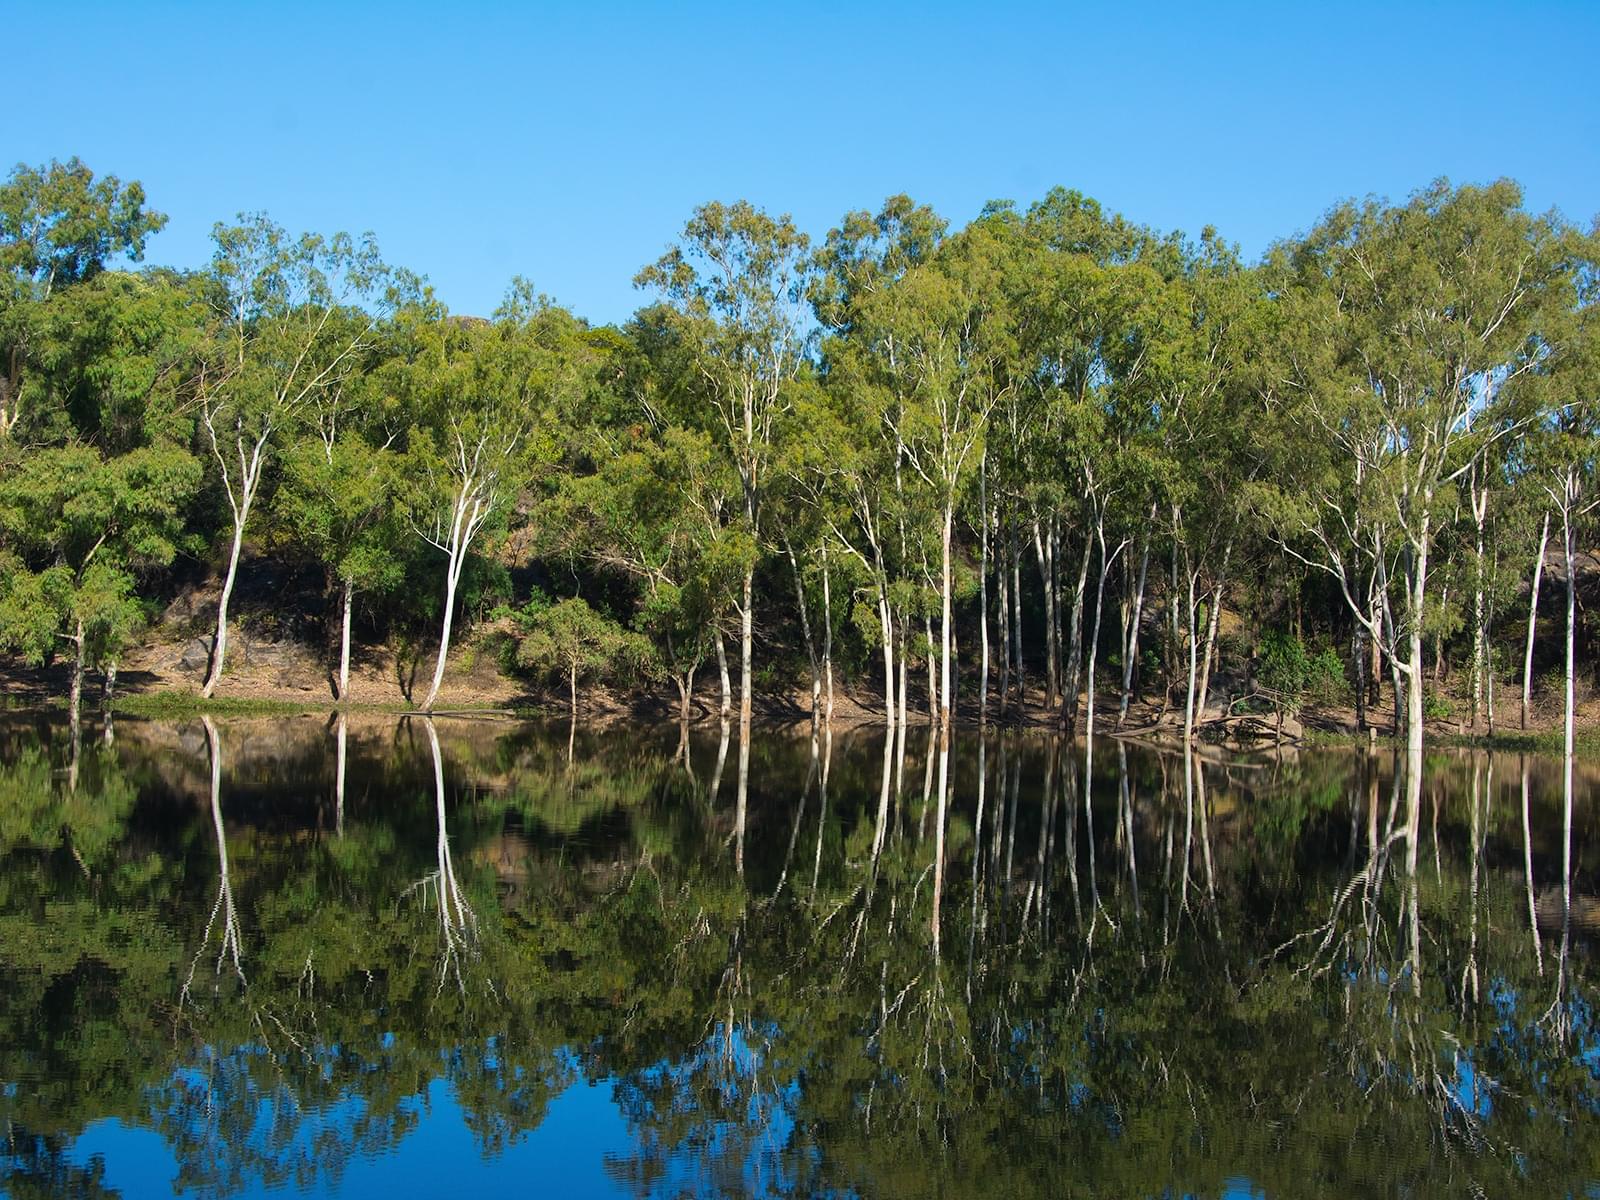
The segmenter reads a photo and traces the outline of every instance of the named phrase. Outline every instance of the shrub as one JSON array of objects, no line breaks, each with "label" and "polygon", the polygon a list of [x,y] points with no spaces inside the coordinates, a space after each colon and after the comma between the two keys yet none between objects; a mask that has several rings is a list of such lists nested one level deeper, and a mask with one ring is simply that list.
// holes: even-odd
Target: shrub
[{"label": "shrub", "polygon": [[1447,696],[1430,688],[1425,694],[1423,700],[1423,715],[1425,719],[1432,721],[1448,720],[1453,717],[1455,710],[1454,702]]},{"label": "shrub", "polygon": [[1279,695],[1281,706],[1287,711],[1296,711],[1305,700],[1327,704],[1341,702],[1350,694],[1343,659],[1333,647],[1326,646],[1312,654],[1302,641],[1287,631],[1270,631],[1261,641],[1260,664],[1257,676],[1261,686]]}]

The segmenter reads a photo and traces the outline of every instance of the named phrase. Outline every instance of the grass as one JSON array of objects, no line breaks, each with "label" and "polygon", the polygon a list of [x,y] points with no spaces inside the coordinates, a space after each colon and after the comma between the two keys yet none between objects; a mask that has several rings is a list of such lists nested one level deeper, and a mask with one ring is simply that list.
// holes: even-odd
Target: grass
[{"label": "grass", "polygon": [[[207,714],[218,716],[279,716],[332,713],[406,715],[420,712],[415,707],[401,703],[365,703],[339,704],[331,700],[295,700],[217,696],[207,700],[197,693],[171,689],[145,693],[127,693],[116,697],[113,710],[119,714],[151,719],[174,719]],[[481,712],[503,713],[509,710],[502,704],[454,703],[438,710],[435,715],[445,716]]]},{"label": "grass", "polygon": [[155,719],[186,717],[200,714],[225,715],[288,715],[325,710],[333,706],[301,702],[260,698],[215,697],[207,699],[195,693],[175,690],[164,690],[148,693],[127,693],[116,698],[113,706],[115,713]]}]

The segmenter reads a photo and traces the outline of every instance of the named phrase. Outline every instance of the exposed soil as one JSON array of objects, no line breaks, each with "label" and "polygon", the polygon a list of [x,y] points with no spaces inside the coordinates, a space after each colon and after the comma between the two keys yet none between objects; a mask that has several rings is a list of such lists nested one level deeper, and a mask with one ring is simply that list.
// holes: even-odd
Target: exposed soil
[{"label": "exposed soil", "polygon": [[[244,609],[230,628],[228,667],[216,693],[220,698],[328,708],[335,703],[334,672],[326,649],[307,640],[307,626],[258,603]],[[116,682],[119,695],[169,693],[199,695],[208,663],[214,592],[204,586],[181,591],[143,643],[124,656]],[[493,628],[481,628],[451,651],[436,710],[539,709],[563,715],[569,702],[564,688],[543,688],[529,678],[502,673],[492,648]],[[383,645],[357,645],[352,648],[349,704],[407,710],[425,694],[434,665],[433,646],[406,651]],[[631,719],[675,720],[679,697],[670,680],[652,686],[622,690],[580,685],[580,717],[590,723]],[[1119,728],[1115,682],[1097,695],[1096,730],[1164,741],[1181,735],[1182,698],[1163,709],[1158,692],[1133,703]],[[30,708],[61,702],[69,684],[66,663],[31,670],[0,659],[0,693],[7,708]],[[1229,719],[1218,701],[1196,719],[1202,739],[1228,744],[1276,740],[1280,733],[1274,716]],[[839,725],[878,724],[884,719],[879,675],[871,672],[857,685],[836,688],[834,720]],[[766,726],[809,722],[811,690],[803,680],[784,692],[758,689],[753,714]],[[1285,741],[1300,740],[1307,731],[1344,735],[1358,734],[1357,715],[1352,707],[1317,707],[1283,719],[1281,733]],[[1060,717],[1039,687],[1033,687],[1023,712],[1008,711],[1005,723],[1051,729]],[[700,671],[690,719],[715,723],[721,706],[715,671]],[[1560,730],[1560,697],[1537,696],[1529,733]],[[1496,733],[1520,733],[1520,695],[1512,690],[1500,696]],[[979,715],[970,663],[962,665],[959,721],[976,724]],[[1600,697],[1579,696],[1578,724],[1585,729],[1600,727]],[[920,671],[913,671],[908,719],[920,723],[929,719],[925,697],[917,691]],[[1486,733],[1459,720],[1435,719],[1429,723],[1434,732],[1462,736]],[[1367,715],[1382,736],[1393,727],[1390,706],[1371,706]],[[99,708],[101,678],[96,674],[86,682],[85,707]]]}]

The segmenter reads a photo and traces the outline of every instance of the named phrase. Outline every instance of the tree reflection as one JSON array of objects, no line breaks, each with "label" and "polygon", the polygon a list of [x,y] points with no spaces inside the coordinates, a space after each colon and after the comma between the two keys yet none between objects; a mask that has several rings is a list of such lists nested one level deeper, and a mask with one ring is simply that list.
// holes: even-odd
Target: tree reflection
[{"label": "tree reflection", "polygon": [[[1080,742],[997,733],[909,748],[896,727],[752,741],[742,863],[727,850],[739,827],[683,771],[682,731],[580,740],[569,773],[565,730],[430,720],[341,738],[284,727],[204,724],[207,771],[169,751],[182,732],[126,724],[112,753],[86,745],[77,793],[64,786],[68,745],[0,733],[0,948],[0,1110],[14,1134],[0,1158],[0,1185],[15,1193],[98,1195],[104,1179],[72,1146],[87,1124],[104,1116],[159,1133],[173,1152],[178,1187],[215,1195],[263,1187],[327,1190],[452,1104],[490,1157],[516,1144],[575,1081],[604,1084],[630,1140],[605,1163],[613,1183],[637,1195],[1218,1195],[1240,1177],[1267,1195],[1558,1195],[1596,1174],[1600,1052],[1582,911],[1597,817],[1576,773],[1558,789],[1555,764],[1439,754],[1419,764],[1362,751],[1226,759],[1197,744],[1157,752],[1120,742],[1089,759]],[[329,792],[345,795],[342,836],[322,835]],[[1543,976],[1538,922],[1545,920],[1557,965]]]}]

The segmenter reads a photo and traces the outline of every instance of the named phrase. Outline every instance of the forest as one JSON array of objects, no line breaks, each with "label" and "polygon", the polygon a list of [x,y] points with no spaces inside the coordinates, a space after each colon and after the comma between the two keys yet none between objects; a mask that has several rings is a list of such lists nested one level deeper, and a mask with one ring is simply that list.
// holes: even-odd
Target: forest
[{"label": "forest", "polygon": [[384,260],[373,235],[291,233],[260,213],[216,224],[211,264],[193,272],[141,264],[165,222],[141,187],[72,160],[15,168],[0,189],[0,654],[12,673],[54,665],[76,730],[91,678],[111,709],[119,665],[181,586],[207,588],[207,656],[192,683],[207,700],[227,685],[236,585],[265,562],[291,580],[277,603],[319,629],[332,701],[350,702],[352,645],[405,644],[426,658],[411,703],[435,711],[454,645],[468,639],[572,708],[592,686],[675,695],[678,716],[738,717],[743,754],[758,692],[831,720],[840,694],[889,722],[1043,723],[1066,732],[1139,718],[1183,730],[1324,705],[1421,750],[1424,726],[1451,718],[1477,735],[1559,712],[1568,752],[1596,653],[1583,608],[1594,490],[1600,228],[1528,211],[1517,184],[1429,185],[1403,201],[1344,200],[1249,264],[1215,228],[1194,238],[1145,227],[1065,188],[1027,205],[994,201],[961,229],[904,195],[844,216],[820,241],[750,202],[704,204],[635,280],[642,305],[623,326],[594,326],[517,277],[492,316],[450,314],[420,275]]}]

